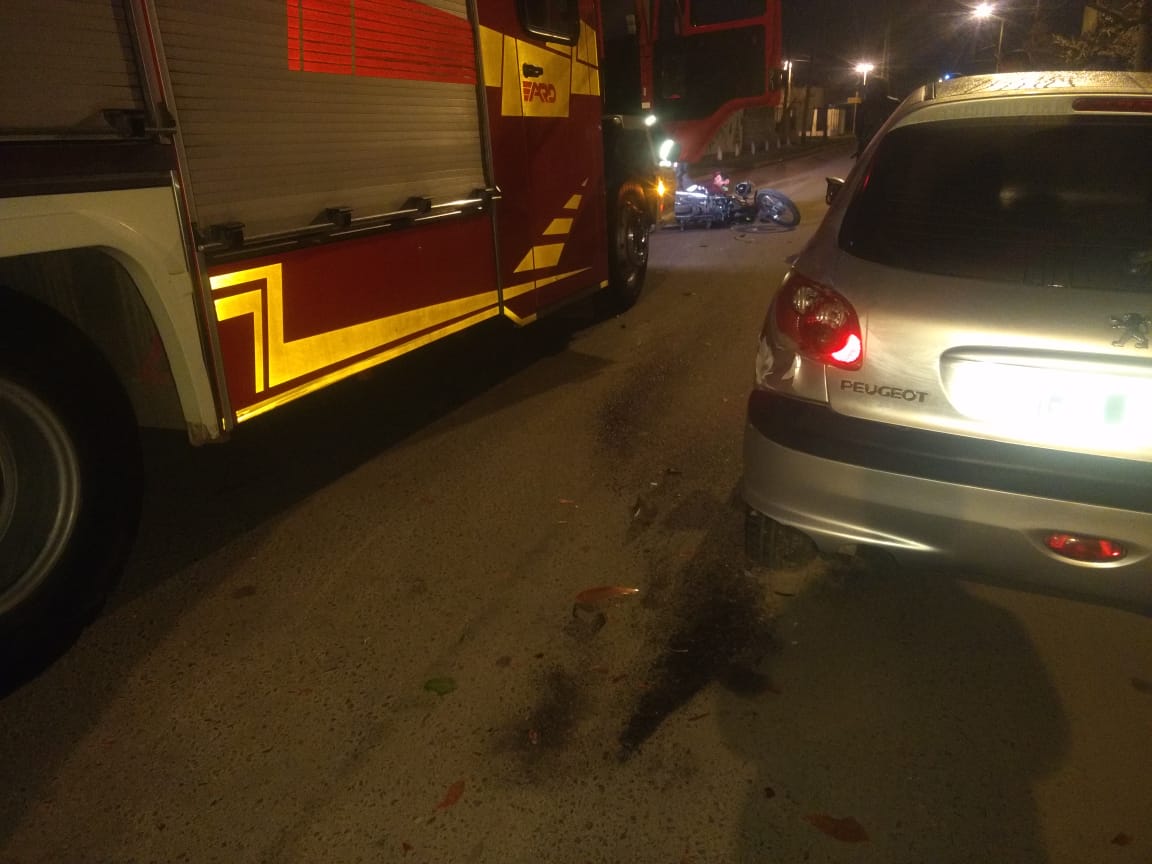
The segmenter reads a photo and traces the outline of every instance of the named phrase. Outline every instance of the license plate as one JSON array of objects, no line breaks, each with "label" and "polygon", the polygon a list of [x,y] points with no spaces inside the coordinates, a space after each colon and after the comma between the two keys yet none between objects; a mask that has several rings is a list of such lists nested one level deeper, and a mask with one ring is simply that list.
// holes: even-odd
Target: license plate
[{"label": "license plate", "polygon": [[955,409],[968,418],[1039,441],[1076,442],[1091,436],[1103,436],[1119,444],[1116,439],[1139,435],[1146,440],[1152,432],[1152,374],[1058,368],[975,361],[951,363],[946,370],[948,396]]}]

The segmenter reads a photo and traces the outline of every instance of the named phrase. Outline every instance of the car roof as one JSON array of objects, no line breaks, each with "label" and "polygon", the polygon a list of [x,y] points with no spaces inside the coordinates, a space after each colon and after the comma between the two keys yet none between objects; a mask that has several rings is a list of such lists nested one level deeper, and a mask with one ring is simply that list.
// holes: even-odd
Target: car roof
[{"label": "car roof", "polygon": [[[962,116],[973,110],[995,114],[1009,109],[1003,103],[1028,98],[1065,97],[1059,103],[1070,105],[1070,100],[1077,95],[1117,95],[1152,98],[1152,72],[1070,70],[1021,72],[965,76],[927,84],[910,94],[897,111],[896,120],[929,107],[945,109],[943,113],[937,111],[929,112],[937,117]],[[976,102],[984,102],[985,109],[976,108]],[[1004,106],[999,110],[993,107],[994,102]]]}]

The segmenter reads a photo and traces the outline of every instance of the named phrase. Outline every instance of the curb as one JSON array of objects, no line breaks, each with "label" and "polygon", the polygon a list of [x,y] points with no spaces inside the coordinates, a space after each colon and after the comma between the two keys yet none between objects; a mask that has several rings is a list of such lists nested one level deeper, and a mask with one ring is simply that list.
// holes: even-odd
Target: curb
[{"label": "curb", "polygon": [[780,164],[841,146],[855,145],[855,139],[850,136],[841,136],[795,146],[784,151],[778,150],[753,154],[744,154],[727,159],[718,160],[710,155],[690,165],[690,175],[694,181],[702,184],[711,179],[711,175],[717,170],[726,172],[747,170]]}]

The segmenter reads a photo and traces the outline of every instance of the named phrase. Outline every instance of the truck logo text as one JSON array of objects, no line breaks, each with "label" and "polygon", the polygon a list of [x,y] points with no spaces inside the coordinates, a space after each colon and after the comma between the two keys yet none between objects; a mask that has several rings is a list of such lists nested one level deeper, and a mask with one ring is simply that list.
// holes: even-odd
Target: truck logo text
[{"label": "truck logo text", "polygon": [[522,81],[523,93],[523,102],[530,102],[537,100],[546,103],[555,103],[557,100],[557,93],[555,85],[549,83]]},{"label": "truck logo text", "polygon": [[842,380],[840,384],[840,390],[849,390],[871,396],[876,396],[913,402],[924,403],[928,395],[928,392],[885,385],[880,386],[860,381]]}]

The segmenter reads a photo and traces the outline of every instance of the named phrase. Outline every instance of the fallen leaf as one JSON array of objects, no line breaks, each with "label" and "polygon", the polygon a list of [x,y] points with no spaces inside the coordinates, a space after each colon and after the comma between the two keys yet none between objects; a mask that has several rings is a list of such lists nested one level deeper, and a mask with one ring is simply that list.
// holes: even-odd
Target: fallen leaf
[{"label": "fallen leaf", "polygon": [[531,745],[536,746],[539,744],[540,738],[539,732],[535,729],[530,729],[528,733],[528,738]]},{"label": "fallen leaf", "polygon": [[454,691],[457,686],[455,680],[449,677],[438,677],[427,680],[424,685],[424,689],[435,693],[441,696],[443,696]]},{"label": "fallen leaf", "polygon": [[842,842],[864,842],[870,840],[866,831],[853,817],[837,818],[823,813],[805,814],[804,819],[825,834]]},{"label": "fallen leaf", "polygon": [[457,803],[463,795],[465,782],[461,779],[452,784],[447,790],[443,798],[435,809],[442,810],[451,807]]},{"label": "fallen leaf", "polygon": [[1123,846],[1127,846],[1131,844],[1133,839],[1131,836],[1124,833],[1119,833],[1111,839],[1111,843],[1114,845]]},{"label": "fallen leaf", "polygon": [[576,603],[591,606],[607,602],[611,600],[639,593],[639,589],[634,587],[614,586],[599,586],[582,591],[576,595]]},{"label": "fallen leaf", "polygon": [[565,498],[559,498],[558,503],[562,505],[572,505],[576,503],[574,500]]}]

